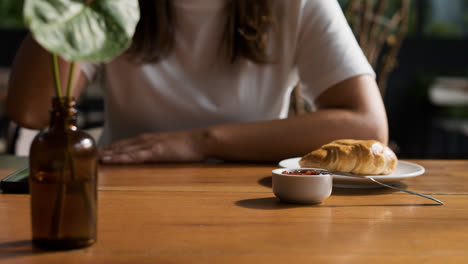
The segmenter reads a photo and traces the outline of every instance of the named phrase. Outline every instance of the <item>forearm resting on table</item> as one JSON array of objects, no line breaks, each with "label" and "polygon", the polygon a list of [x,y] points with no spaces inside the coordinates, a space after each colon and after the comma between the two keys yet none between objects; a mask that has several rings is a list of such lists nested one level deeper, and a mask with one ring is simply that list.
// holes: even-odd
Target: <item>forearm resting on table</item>
[{"label": "forearm resting on table", "polygon": [[[24,127],[36,129],[40,129],[46,126],[49,120],[49,110],[51,106],[51,98],[55,96],[55,84],[53,74],[52,55],[35,42],[29,34],[21,45],[14,60],[10,76],[6,106],[7,114],[11,120]],[[68,74],[71,64],[59,58],[58,62],[59,70],[59,78],[62,85],[62,95],[66,95],[66,90],[68,78]],[[84,85],[84,79],[80,69],[80,65],[77,65],[74,76],[76,76],[72,96],[77,97],[79,93]]]},{"label": "forearm resting on table", "polygon": [[225,160],[264,161],[276,161],[284,158],[304,155],[335,139],[375,139],[387,144],[388,137],[388,127],[385,111],[380,94],[373,78],[366,76],[360,76],[343,81],[330,88],[317,98],[315,102],[319,110],[315,112],[280,120],[276,120],[246,123],[239,123],[219,125],[195,130],[153,133],[149,133],[118,141],[100,148],[101,161],[107,163],[177,162],[187,162],[202,161],[208,158],[217,158]]},{"label": "forearm resting on table", "polygon": [[167,162],[196,162],[205,160],[209,158],[216,158],[228,161],[276,161],[288,157],[301,156],[335,139],[343,138],[366,139],[376,139],[386,143],[386,131],[385,120],[379,122],[366,114],[340,109],[331,109],[286,119],[260,122],[226,124],[193,130],[142,134],[136,137],[121,140],[100,148],[100,162],[113,164],[128,163]]},{"label": "forearm resting on table", "polygon": [[329,109],[311,113],[282,120],[268,121],[260,123],[233,124],[213,127],[206,130],[206,141],[207,156],[230,160],[275,161],[290,157],[301,156],[333,140],[342,138],[365,139],[375,139],[386,143],[388,135],[386,122],[372,120],[364,114],[340,109]]}]

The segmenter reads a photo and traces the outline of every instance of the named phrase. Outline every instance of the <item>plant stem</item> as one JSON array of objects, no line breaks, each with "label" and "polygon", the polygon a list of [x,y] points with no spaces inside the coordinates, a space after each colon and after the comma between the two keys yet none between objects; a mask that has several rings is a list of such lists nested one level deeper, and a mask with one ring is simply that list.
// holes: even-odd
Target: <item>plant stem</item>
[{"label": "plant stem", "polygon": [[65,200],[66,192],[67,192],[66,187],[67,187],[64,181],[64,173],[65,173],[62,169],[61,174],[61,178],[57,186],[57,198],[55,202],[51,225],[50,230],[50,236],[54,239],[60,239],[62,236],[61,231],[63,211],[64,211]]},{"label": "plant stem", "polygon": [[[50,236],[56,239],[60,238],[61,236],[60,232],[60,228],[63,210],[66,191],[66,186],[64,182],[64,176],[65,172],[63,167],[60,172],[60,177],[58,180],[57,198],[54,207],[50,231]],[[55,86],[56,96],[60,99],[62,96],[60,80],[59,76],[58,61],[56,54],[53,53],[51,54],[53,70],[53,75]]]},{"label": "plant stem", "polygon": [[67,98],[69,99],[71,98],[71,94],[73,78],[74,74],[75,62],[71,62],[69,73],[68,79],[67,90]]},{"label": "plant stem", "polygon": [[59,75],[58,62],[57,55],[53,53],[52,55],[53,73],[55,83],[56,95],[59,99],[60,98],[62,97],[61,93],[61,88]]}]

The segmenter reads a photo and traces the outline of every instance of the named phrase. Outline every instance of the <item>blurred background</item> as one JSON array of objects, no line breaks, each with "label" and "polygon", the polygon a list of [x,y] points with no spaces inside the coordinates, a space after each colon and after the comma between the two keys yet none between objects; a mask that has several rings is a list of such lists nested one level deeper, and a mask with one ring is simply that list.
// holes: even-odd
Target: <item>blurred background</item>
[{"label": "blurred background", "polygon": [[[468,0],[392,0],[388,1],[370,0],[341,0],[339,1],[358,40],[376,69],[389,120],[390,130],[390,144],[400,158],[437,159],[468,159]],[[4,109],[9,69],[21,41],[27,33],[22,20],[22,0],[0,0],[0,153],[27,154],[17,143],[25,132],[17,129],[6,117]],[[79,127],[92,130],[101,126],[103,122],[101,92],[98,85],[91,85],[80,100],[78,106],[80,112]],[[25,98],[25,100],[34,100],[34,98]],[[403,7],[408,3],[408,8]]]}]

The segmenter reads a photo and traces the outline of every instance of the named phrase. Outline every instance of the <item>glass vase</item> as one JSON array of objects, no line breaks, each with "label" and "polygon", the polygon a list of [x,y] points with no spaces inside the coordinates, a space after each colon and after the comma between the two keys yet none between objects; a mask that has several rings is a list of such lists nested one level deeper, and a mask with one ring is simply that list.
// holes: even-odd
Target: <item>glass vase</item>
[{"label": "glass vase", "polygon": [[41,248],[52,249],[70,249],[88,246],[96,242],[97,202],[97,149],[94,139],[87,133],[77,128],[76,124],[77,116],[77,111],[75,107],[75,100],[66,98],[53,98],[49,128],[36,136],[31,145],[29,158],[30,174],[29,178],[30,190],[32,235],[34,245]]}]

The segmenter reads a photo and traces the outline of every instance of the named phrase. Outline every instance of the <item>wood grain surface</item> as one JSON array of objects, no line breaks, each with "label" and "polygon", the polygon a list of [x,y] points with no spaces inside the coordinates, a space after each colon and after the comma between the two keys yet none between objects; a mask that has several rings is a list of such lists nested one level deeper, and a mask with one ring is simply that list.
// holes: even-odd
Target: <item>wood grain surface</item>
[{"label": "wood grain surface", "polygon": [[[432,195],[446,203],[442,207],[424,198],[388,189],[334,189],[331,197],[318,205],[302,205],[282,203],[273,194],[271,188],[271,170],[278,167],[274,164],[171,164],[128,166],[108,166],[100,168],[98,207],[98,242],[93,246],[80,250],[52,252],[40,251],[32,247],[29,213],[29,195],[0,194],[0,263],[407,263],[468,263],[468,209],[468,161],[413,160],[427,169],[424,175],[403,181],[400,185],[408,189]],[[7,175],[12,169],[0,169],[0,179]]]}]

